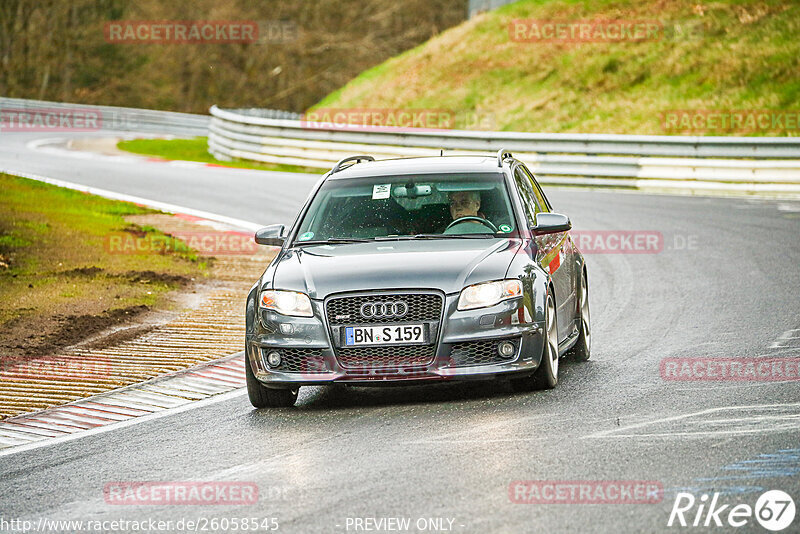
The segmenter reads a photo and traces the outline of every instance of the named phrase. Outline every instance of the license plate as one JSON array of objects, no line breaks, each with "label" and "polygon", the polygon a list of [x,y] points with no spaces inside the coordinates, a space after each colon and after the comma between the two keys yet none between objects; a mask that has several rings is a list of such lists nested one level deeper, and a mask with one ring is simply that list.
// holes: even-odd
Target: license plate
[{"label": "license plate", "polygon": [[345,327],[345,346],[369,345],[426,343],[425,328],[424,324],[405,324],[401,325],[392,325]]}]

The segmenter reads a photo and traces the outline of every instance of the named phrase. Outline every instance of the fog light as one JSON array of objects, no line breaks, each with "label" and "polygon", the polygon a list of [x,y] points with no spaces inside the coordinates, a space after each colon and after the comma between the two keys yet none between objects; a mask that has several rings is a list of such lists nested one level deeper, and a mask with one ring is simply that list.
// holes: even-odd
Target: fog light
[{"label": "fog light", "polygon": [[498,344],[498,352],[500,356],[507,358],[513,356],[516,350],[515,345],[510,342],[506,341]]},{"label": "fog light", "polygon": [[281,362],[281,354],[277,351],[270,351],[267,356],[267,362],[269,366],[274,368],[280,366]]}]

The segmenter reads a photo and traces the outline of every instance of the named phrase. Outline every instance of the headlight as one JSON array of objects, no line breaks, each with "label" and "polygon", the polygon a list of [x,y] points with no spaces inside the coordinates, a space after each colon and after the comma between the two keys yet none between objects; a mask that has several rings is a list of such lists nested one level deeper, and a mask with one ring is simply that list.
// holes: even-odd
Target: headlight
[{"label": "headlight", "polygon": [[481,283],[469,286],[463,289],[460,296],[458,304],[458,310],[466,310],[492,306],[504,300],[522,295],[522,285],[521,281],[514,279],[496,281]]},{"label": "headlight", "polygon": [[306,317],[313,317],[313,312],[310,300],[308,296],[302,293],[290,291],[274,290],[265,290],[261,292],[260,301],[260,308],[273,310],[284,315]]}]

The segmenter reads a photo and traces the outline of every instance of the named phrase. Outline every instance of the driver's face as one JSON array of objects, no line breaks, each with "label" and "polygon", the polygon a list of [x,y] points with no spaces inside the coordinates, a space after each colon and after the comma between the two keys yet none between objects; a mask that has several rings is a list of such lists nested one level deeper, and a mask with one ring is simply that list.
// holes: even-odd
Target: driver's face
[{"label": "driver's face", "polygon": [[478,211],[480,207],[480,202],[479,197],[472,192],[468,191],[460,191],[449,194],[450,206],[450,210],[453,220],[468,216],[478,216]]}]

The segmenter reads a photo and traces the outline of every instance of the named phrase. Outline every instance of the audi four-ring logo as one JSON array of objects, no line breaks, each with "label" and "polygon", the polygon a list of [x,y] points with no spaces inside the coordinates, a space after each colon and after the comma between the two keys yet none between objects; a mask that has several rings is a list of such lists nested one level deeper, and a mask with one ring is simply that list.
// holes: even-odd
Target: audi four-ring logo
[{"label": "audi four-ring logo", "polygon": [[405,316],[408,311],[408,306],[406,302],[402,301],[392,301],[390,302],[368,302],[363,304],[360,309],[360,312],[363,317],[368,319],[391,318],[393,317],[398,318]]}]

